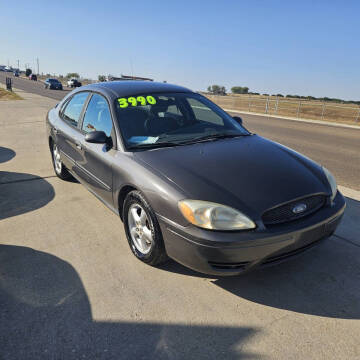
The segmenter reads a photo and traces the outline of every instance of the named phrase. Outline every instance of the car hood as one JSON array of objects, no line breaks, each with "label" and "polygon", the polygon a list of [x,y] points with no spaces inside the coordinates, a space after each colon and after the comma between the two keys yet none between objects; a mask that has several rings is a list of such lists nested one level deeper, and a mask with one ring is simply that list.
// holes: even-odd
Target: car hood
[{"label": "car hood", "polygon": [[329,186],[320,166],[314,162],[290,149],[256,135],[237,138],[219,140],[169,148],[162,148],[134,153],[137,158],[144,162],[170,180],[183,190],[185,197],[190,198],[216,202],[236,208],[255,218],[259,218],[265,210],[286,202],[312,194],[324,193],[329,195],[330,191]]}]

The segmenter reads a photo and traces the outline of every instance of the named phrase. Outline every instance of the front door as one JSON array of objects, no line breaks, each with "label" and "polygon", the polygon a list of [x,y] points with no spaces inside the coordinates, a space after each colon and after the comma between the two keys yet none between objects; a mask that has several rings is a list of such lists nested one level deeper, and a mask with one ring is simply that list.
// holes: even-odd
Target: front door
[{"label": "front door", "polygon": [[81,142],[81,157],[77,162],[77,166],[82,178],[87,184],[90,189],[105,202],[111,207],[113,207],[112,190],[112,162],[116,152],[110,144],[98,144],[85,142],[85,134],[94,131],[104,131],[109,138],[115,140],[113,124],[108,103],[104,97],[98,94],[94,93],[90,99],[83,116],[83,120],[81,126],[82,137]]}]

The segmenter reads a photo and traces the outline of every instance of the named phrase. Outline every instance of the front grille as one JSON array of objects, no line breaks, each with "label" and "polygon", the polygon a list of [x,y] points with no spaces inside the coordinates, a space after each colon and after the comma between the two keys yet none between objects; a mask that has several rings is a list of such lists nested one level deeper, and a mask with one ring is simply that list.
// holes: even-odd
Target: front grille
[{"label": "front grille", "polygon": [[[326,201],[326,196],[322,195],[314,195],[298,200],[289,202],[289,203],[268,210],[263,214],[262,218],[264,225],[270,225],[283,223],[293,221],[313,213],[321,208],[325,205]],[[293,212],[294,207],[300,204],[305,204],[306,208],[303,212],[297,213],[297,214]]]}]

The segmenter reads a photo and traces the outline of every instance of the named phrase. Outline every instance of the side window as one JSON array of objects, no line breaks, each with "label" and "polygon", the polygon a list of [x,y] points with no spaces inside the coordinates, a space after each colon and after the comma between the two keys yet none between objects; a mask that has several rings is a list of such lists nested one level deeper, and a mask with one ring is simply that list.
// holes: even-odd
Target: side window
[{"label": "side window", "polygon": [[78,123],[82,109],[86,100],[88,96],[88,92],[82,92],[73,96],[66,106],[62,114],[63,119],[70,123],[72,125],[76,127]]},{"label": "side window", "polygon": [[177,105],[173,104],[175,105],[172,105],[168,106],[166,113],[168,114],[172,114],[176,116],[177,117],[183,117],[183,115],[181,111],[177,106]]},{"label": "side window", "polygon": [[86,132],[97,131],[104,131],[107,136],[110,136],[113,126],[110,112],[109,107],[107,102],[103,96],[97,94],[93,94],[89,102],[85,113],[83,122],[82,126],[82,130]]},{"label": "side window", "polygon": [[188,98],[189,105],[190,105],[192,109],[197,120],[223,126],[224,122],[222,118],[199,101],[195,99],[191,98]]},{"label": "side window", "polygon": [[174,97],[163,96],[159,96],[159,100],[161,101],[162,100],[167,103],[167,106],[165,112],[161,114],[161,113],[157,115],[161,115],[160,116],[169,118],[174,119],[179,122],[184,122],[184,116],[181,110],[176,102]]}]

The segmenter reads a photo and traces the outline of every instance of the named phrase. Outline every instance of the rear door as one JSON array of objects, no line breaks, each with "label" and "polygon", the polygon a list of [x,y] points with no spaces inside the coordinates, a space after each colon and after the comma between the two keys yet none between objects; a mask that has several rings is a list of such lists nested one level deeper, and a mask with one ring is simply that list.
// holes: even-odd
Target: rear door
[{"label": "rear door", "polygon": [[79,149],[80,151],[80,143],[82,135],[78,126],[80,120],[90,92],[81,92],[76,94],[67,101],[61,110],[59,116],[64,121],[58,122],[58,127],[54,130],[56,133],[56,141],[60,151],[62,161],[66,167],[77,174],[76,163],[80,158]]},{"label": "rear door", "polygon": [[[112,188],[112,164],[116,151],[113,146],[116,140],[113,123],[108,102],[101,94],[93,93],[84,112],[81,128],[82,133],[81,144],[81,157],[76,161],[82,178],[87,184],[90,189],[105,202],[111,207],[113,207]],[[95,131],[104,131],[109,138],[109,144],[97,144],[85,142],[85,135],[90,132]]]}]

